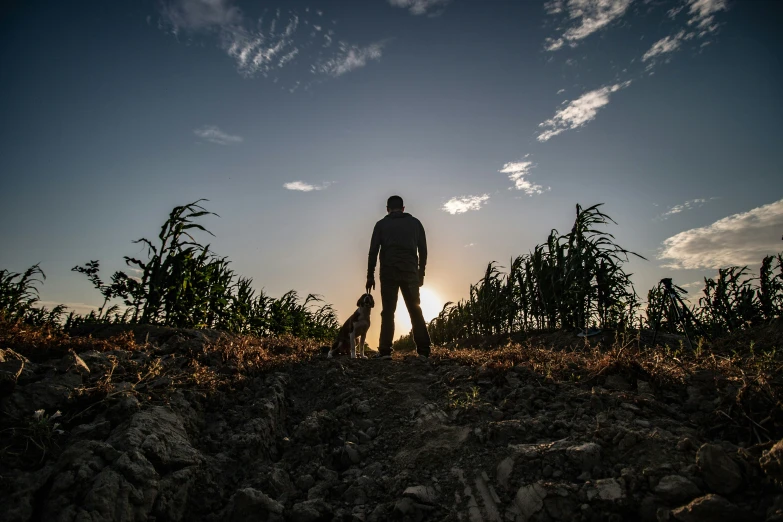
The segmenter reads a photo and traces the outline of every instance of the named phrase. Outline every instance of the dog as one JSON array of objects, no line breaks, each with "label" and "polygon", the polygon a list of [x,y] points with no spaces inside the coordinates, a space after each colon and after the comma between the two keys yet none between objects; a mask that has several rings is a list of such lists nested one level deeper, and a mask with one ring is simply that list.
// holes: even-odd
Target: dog
[{"label": "dog", "polygon": [[323,347],[322,351],[328,351],[327,358],[332,358],[340,353],[344,353],[348,350],[352,359],[357,357],[356,348],[357,337],[360,338],[359,345],[361,348],[360,358],[365,358],[364,349],[366,335],[370,326],[370,320],[371,310],[374,306],[374,300],[371,294],[365,293],[357,301],[357,309],[348,320],[344,323],[339,331],[335,341],[331,348]]}]

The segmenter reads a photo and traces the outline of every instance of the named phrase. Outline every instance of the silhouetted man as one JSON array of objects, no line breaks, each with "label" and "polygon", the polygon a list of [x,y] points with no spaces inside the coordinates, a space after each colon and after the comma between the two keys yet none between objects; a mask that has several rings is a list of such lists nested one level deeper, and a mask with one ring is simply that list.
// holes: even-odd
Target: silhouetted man
[{"label": "silhouetted man", "polygon": [[405,212],[402,197],[392,195],[387,202],[387,216],[377,222],[374,228],[370,245],[366,288],[368,292],[375,287],[374,275],[377,258],[380,250],[380,288],[382,304],[379,356],[391,356],[394,331],[394,316],[397,304],[398,292],[401,291],[411,319],[414,340],[418,354],[428,358],[430,351],[430,340],[420,305],[419,287],[423,285],[427,255],[426,239],[424,229],[420,221],[411,215]]}]

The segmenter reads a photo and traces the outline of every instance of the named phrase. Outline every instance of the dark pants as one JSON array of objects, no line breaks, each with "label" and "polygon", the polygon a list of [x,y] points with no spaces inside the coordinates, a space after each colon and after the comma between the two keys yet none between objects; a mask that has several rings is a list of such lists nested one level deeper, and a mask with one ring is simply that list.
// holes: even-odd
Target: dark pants
[{"label": "dark pants", "polygon": [[394,316],[397,305],[398,294],[401,290],[411,321],[414,341],[419,354],[429,356],[430,352],[430,339],[420,305],[419,283],[402,280],[387,280],[381,279],[380,289],[382,302],[381,323],[381,329],[379,345],[379,351],[381,355],[390,355],[392,351],[392,346],[394,334]]}]

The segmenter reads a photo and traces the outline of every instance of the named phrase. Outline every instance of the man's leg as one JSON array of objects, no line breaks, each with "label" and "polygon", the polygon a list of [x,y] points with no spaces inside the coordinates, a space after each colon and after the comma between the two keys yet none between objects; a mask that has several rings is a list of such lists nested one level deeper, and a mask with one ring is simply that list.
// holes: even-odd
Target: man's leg
[{"label": "man's leg", "polygon": [[379,352],[381,356],[387,355],[391,355],[394,332],[394,316],[397,304],[398,295],[400,286],[399,282],[381,279],[380,286],[382,306],[381,319],[381,330],[379,344]]},{"label": "man's leg", "polygon": [[428,357],[430,353],[430,346],[431,342],[420,305],[420,296],[418,282],[413,282],[409,283],[405,283],[401,285],[402,295],[409,313],[411,321],[414,341],[417,348],[417,353]]}]

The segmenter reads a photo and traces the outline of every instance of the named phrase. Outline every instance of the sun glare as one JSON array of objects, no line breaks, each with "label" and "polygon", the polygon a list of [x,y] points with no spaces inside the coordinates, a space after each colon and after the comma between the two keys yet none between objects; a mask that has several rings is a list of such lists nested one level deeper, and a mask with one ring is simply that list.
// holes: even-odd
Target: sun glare
[{"label": "sun glare", "polygon": [[[442,299],[432,290],[425,287],[420,287],[420,295],[421,307],[425,321],[429,322],[439,314],[442,309],[443,303]],[[395,316],[395,338],[410,332],[411,328],[410,318],[401,293],[398,295],[398,301]]]}]

